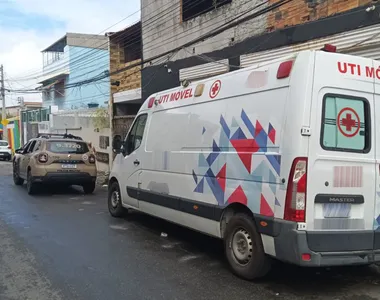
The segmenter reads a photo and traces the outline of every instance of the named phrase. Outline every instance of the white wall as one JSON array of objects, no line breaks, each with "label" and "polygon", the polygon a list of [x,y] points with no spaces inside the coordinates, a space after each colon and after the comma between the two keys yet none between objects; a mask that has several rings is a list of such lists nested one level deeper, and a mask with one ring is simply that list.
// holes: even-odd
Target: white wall
[{"label": "white wall", "polygon": [[[142,21],[143,53],[144,60],[180,46],[187,42],[199,37],[210,31],[220,27],[227,22],[235,18],[241,13],[253,8],[263,1],[259,0],[245,1],[247,0],[233,0],[231,4],[227,4],[217,9],[201,15],[193,19],[187,21],[181,22],[181,0],[141,0],[142,11],[141,15]],[[181,50],[172,60],[185,58],[196,54],[205,53],[225,48],[233,43],[237,43],[249,37],[262,33],[266,28],[266,16],[262,16],[243,23],[216,36],[187,49],[191,53]],[[258,9],[266,8],[265,4]],[[252,13],[256,11],[252,9]]]},{"label": "white wall", "polygon": [[[110,168],[112,164],[112,145],[111,130],[110,128],[98,129],[94,127],[93,121],[91,115],[86,115],[78,113],[70,112],[70,114],[50,114],[50,120],[49,129],[43,132],[58,133],[62,134],[66,132],[66,128],[68,133],[82,137],[86,142],[91,142],[96,152],[108,153],[110,162],[108,164],[101,162],[97,161],[98,171],[103,172],[109,172]],[[109,137],[109,146],[105,149],[100,148],[100,137],[103,136]],[[43,123],[46,125],[46,122]]]}]

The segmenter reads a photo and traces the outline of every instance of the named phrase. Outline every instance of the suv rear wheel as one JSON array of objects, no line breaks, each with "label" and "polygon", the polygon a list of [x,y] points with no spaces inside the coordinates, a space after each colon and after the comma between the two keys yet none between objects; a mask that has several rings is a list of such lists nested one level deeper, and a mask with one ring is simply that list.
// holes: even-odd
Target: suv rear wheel
[{"label": "suv rear wheel", "polygon": [[27,191],[29,195],[32,195],[36,193],[37,191],[37,185],[34,181],[33,183],[33,177],[30,170],[28,170],[27,175]]},{"label": "suv rear wheel", "polygon": [[96,184],[97,183],[94,182],[90,183],[83,185],[83,189],[85,194],[92,194],[94,192],[96,185]]}]

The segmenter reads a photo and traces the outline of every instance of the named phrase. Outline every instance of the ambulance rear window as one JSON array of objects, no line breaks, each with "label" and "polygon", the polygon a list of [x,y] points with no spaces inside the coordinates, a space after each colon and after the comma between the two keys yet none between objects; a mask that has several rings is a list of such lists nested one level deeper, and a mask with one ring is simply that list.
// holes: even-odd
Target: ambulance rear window
[{"label": "ambulance rear window", "polygon": [[324,98],[323,103],[321,141],[321,145],[325,150],[367,153],[370,149],[370,136],[369,107],[367,99],[355,97],[340,95],[327,94]]},{"label": "ambulance rear window", "polygon": [[47,150],[54,153],[75,154],[83,154],[89,152],[89,149],[86,143],[81,141],[49,141],[47,144]]}]

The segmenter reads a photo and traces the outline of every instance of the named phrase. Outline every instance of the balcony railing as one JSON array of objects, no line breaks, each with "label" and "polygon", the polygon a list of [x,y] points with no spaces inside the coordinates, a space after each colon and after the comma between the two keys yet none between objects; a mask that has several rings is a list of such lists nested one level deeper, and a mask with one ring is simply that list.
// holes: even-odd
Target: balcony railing
[{"label": "balcony railing", "polygon": [[63,52],[44,52],[43,55],[43,72],[41,78],[37,81],[42,82],[51,79],[64,74],[69,74],[69,53]]},{"label": "balcony railing", "polygon": [[43,66],[44,68],[57,61],[61,60],[65,57],[65,53],[63,52],[44,52],[43,55]]}]

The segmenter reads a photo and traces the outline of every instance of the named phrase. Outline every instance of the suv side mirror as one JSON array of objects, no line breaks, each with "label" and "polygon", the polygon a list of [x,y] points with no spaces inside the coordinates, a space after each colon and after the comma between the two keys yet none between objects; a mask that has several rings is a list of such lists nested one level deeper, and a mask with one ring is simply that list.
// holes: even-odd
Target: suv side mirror
[{"label": "suv side mirror", "polygon": [[122,144],[122,140],[120,135],[116,135],[113,139],[112,146],[112,148],[115,153],[119,153],[121,152]]},{"label": "suv side mirror", "polygon": [[23,154],[24,150],[23,148],[18,148],[20,149],[16,149],[15,152],[15,153],[19,154]]}]

